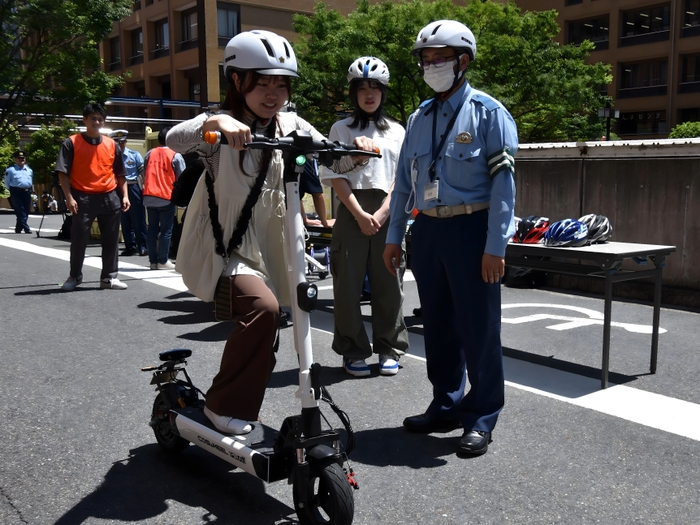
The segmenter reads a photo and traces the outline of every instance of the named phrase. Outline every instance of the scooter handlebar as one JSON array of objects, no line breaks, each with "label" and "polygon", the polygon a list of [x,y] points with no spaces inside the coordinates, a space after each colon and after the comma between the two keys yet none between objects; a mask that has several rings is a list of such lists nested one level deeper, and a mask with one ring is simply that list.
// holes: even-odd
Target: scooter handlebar
[{"label": "scooter handlebar", "polygon": [[[296,131],[285,137],[271,138],[261,134],[252,134],[252,141],[245,144],[245,148],[258,149],[264,149],[268,148],[285,150],[286,149],[296,149],[300,154],[323,153],[329,153],[336,157],[340,157],[348,155],[359,155],[371,157],[381,157],[380,151],[377,147],[373,152],[359,149],[353,144],[345,144],[338,142],[332,142],[328,140],[314,140],[308,132]],[[228,144],[226,136],[218,131],[209,131],[204,133],[204,141],[212,145],[221,144]]]}]

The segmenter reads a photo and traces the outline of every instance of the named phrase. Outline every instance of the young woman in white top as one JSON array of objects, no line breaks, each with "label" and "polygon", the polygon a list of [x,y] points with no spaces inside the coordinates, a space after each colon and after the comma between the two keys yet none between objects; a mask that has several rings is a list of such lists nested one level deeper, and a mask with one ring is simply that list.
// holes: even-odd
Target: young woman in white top
[{"label": "young woman in white top", "polygon": [[[307,130],[317,139],[323,139],[322,135],[295,113],[279,112],[290,96],[291,78],[298,76],[296,58],[289,41],[269,31],[254,30],[240,33],[230,40],[225,50],[224,65],[229,84],[228,92],[219,112],[203,114],[172,128],[167,137],[167,146],[180,153],[197,151],[213,181],[212,188],[207,188],[206,177],[201,177],[191,200],[179,247],[176,267],[191,292],[203,301],[213,301],[220,276],[233,276],[230,285],[230,300],[235,326],[226,343],[220,369],[207,393],[204,412],[219,431],[237,434],[251,432],[250,422],[257,419],[269,378],[274,367],[280,305],[290,305],[287,257],[284,247],[284,227],[285,203],[282,156],[278,150],[245,150],[244,144],[251,141],[252,133],[261,133],[271,137],[284,136],[297,129]],[[203,132],[218,131],[227,137],[228,145],[203,143]],[[218,253],[214,232],[218,229],[221,243],[229,254],[226,259]],[[376,147],[371,140],[357,139],[357,147],[367,150]],[[212,199],[218,212],[210,212]]]},{"label": "young woman in white top", "polygon": [[[374,57],[361,57],[353,62],[348,71],[349,93],[354,110],[351,116],[334,124],[329,135],[330,140],[350,143],[357,137],[364,136],[371,137],[380,150],[382,158],[358,159],[347,157],[339,162],[337,173],[325,170],[321,180],[334,189],[341,202],[333,229],[331,249],[331,270],[334,280],[334,351],[343,357],[343,366],[348,374],[358,377],[369,376],[371,371],[366,361],[374,353],[379,355],[379,373],[383,375],[395,375],[399,369],[398,361],[408,347],[408,336],[402,312],[403,295],[401,279],[406,261],[396,261],[400,270],[395,277],[388,272],[382,258],[388,225],[389,206],[400,149],[405,132],[402,126],[384,116],[383,109],[388,87],[389,73],[386,63]],[[360,302],[365,274],[369,274],[372,314],[372,346],[364,328]]]}]

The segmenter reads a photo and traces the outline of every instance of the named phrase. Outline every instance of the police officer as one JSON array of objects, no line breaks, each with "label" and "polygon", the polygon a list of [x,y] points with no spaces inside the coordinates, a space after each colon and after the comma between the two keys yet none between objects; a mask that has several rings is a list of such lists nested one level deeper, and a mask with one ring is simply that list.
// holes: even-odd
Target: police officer
[{"label": "police officer", "polygon": [[27,158],[24,151],[18,150],[13,155],[15,163],[6,169],[4,179],[5,185],[9,190],[12,204],[16,217],[15,233],[20,233],[24,230],[24,233],[30,234],[31,230],[28,224],[28,215],[31,209],[32,200],[31,196],[33,184],[33,171],[26,163]]},{"label": "police officer", "polygon": [[406,418],[403,423],[406,430],[420,433],[447,432],[463,426],[464,432],[457,451],[459,455],[474,456],[486,453],[499,414],[504,404],[504,380],[500,331],[501,302],[500,283],[505,268],[504,257],[507,243],[514,233],[513,213],[515,194],[513,158],[518,145],[516,124],[502,104],[490,96],[473,88],[464,77],[467,67],[476,57],[476,42],[471,31],[458,21],[442,20],[431,23],[420,31],[413,48],[423,72],[424,80],[436,93],[435,98],[423,103],[410,118],[397,169],[396,184],[391,204],[391,220],[384,256],[386,267],[393,272],[402,258],[401,246],[407,220],[413,208],[419,210],[412,228],[412,269],[416,279],[422,309],[428,378],[433,385],[433,398],[425,413]]},{"label": "police officer", "polygon": [[127,147],[128,131],[121,128],[110,133],[110,137],[118,144],[122,152],[127,175],[126,177],[129,199],[131,206],[127,212],[121,214],[120,221],[126,249],[121,253],[122,256],[147,255],[147,230],[145,208],[143,204],[142,193],[144,166],[144,159],[140,153]]}]

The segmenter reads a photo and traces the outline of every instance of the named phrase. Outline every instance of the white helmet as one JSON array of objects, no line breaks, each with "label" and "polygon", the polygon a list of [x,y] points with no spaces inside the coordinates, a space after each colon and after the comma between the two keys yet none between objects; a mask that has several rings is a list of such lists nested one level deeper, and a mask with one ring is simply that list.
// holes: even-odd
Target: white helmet
[{"label": "white helmet", "polygon": [[347,79],[350,82],[357,79],[373,80],[387,86],[389,81],[390,76],[388,68],[384,62],[377,58],[369,56],[363,56],[354,61],[350,66],[348,70]]},{"label": "white helmet", "polygon": [[439,20],[431,23],[424,27],[418,34],[412,53],[417,55],[423,48],[440,47],[449,47],[457,49],[464,49],[470,56],[471,61],[476,58],[476,42],[473,33],[468,27],[461,23],[453,20]]},{"label": "white helmet", "polygon": [[254,30],[240,33],[232,38],[226,46],[224,56],[224,68],[226,77],[230,78],[232,70],[253,71],[265,75],[277,75],[298,77],[296,57],[291,45],[286,39],[272,32],[263,30]]}]

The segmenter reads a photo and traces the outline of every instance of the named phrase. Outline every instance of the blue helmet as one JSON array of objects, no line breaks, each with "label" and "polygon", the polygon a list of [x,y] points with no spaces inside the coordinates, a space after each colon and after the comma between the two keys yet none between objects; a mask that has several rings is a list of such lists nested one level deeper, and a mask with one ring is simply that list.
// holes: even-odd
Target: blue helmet
[{"label": "blue helmet", "polygon": [[583,246],[587,243],[588,233],[588,228],[585,224],[573,219],[564,219],[550,225],[549,229],[544,234],[544,245],[552,247],[574,247]]}]

